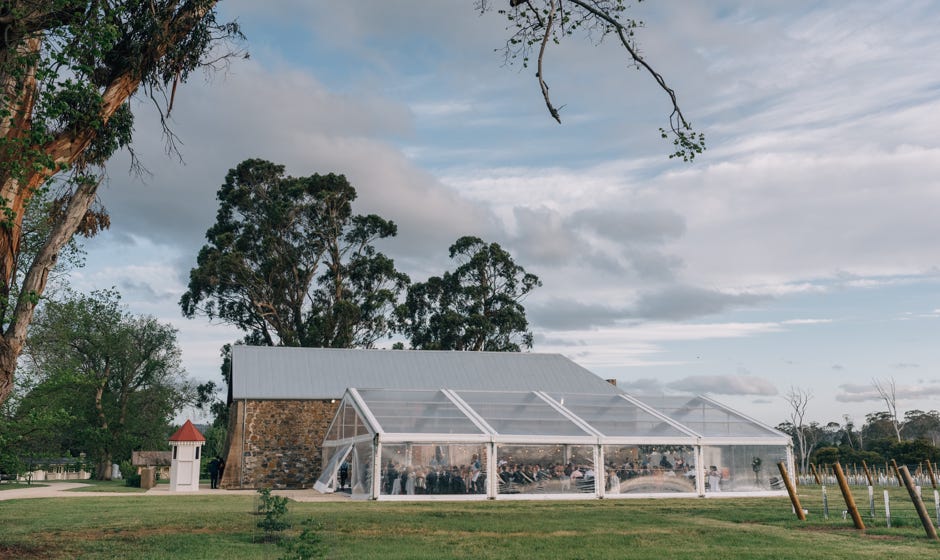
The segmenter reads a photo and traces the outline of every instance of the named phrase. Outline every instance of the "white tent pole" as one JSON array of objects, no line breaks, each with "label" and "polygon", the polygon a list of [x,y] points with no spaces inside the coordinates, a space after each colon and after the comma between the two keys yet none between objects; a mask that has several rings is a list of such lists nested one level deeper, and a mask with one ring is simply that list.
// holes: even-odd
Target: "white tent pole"
[{"label": "white tent pole", "polygon": [[695,467],[696,471],[696,490],[700,497],[704,497],[705,493],[705,477],[704,454],[703,447],[700,442],[695,445],[696,463]]},{"label": "white tent pole", "polygon": [[492,437],[490,442],[486,444],[487,452],[487,477],[486,481],[487,487],[487,495],[489,499],[493,499],[497,498],[499,474],[497,470],[496,445]]},{"label": "white tent pole", "polygon": [[381,492],[381,450],[382,446],[379,440],[378,434],[376,434],[373,447],[373,470],[372,499],[377,500],[379,495]]}]

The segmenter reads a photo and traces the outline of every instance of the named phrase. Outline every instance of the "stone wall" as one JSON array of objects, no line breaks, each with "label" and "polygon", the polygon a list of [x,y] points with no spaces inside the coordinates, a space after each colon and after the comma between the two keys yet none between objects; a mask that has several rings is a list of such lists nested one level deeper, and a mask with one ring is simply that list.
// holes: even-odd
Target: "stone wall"
[{"label": "stone wall", "polygon": [[229,442],[225,469],[221,485],[225,488],[310,488],[316,482],[321,470],[321,455],[320,446],[339,405],[339,398],[335,401],[301,400],[251,400],[234,402],[230,413]]}]

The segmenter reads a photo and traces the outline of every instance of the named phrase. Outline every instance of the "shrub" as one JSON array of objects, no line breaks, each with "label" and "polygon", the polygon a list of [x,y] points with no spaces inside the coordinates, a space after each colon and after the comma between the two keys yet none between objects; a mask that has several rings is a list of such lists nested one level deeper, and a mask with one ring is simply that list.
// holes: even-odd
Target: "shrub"
[{"label": "shrub", "polygon": [[290,525],[284,518],[287,513],[287,507],[288,499],[283,497],[272,495],[270,488],[262,488],[258,490],[260,497],[260,503],[257,508],[257,513],[264,516],[256,525],[264,531],[266,541],[276,540],[276,534],[290,527]]},{"label": "shrub", "polygon": [[306,560],[324,556],[326,551],[322,541],[322,537],[318,532],[323,528],[319,523],[309,518],[302,523],[306,526],[297,537],[286,539],[282,539],[278,542],[278,546],[285,549],[285,553],[280,558],[280,560]]}]

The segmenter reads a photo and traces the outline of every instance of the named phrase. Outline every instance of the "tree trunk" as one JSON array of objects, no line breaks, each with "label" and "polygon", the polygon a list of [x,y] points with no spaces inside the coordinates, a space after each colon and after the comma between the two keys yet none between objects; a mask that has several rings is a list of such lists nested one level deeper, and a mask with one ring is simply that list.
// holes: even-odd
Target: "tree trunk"
[{"label": "tree trunk", "polygon": [[28,326],[31,321],[39,296],[43,293],[48,277],[48,273],[55,265],[59,251],[68,241],[86,214],[95,197],[98,183],[85,182],[78,187],[66,207],[63,218],[54,228],[47,243],[38,253],[24,279],[19,299],[9,326],[0,340],[0,402],[5,402],[13,387],[13,379],[18,357],[25,342]]},{"label": "tree trunk", "polygon": [[12,348],[9,340],[3,337],[0,341],[0,403],[5,402],[8,397],[13,391],[13,373],[16,368],[16,363],[22,347],[22,343],[17,348]]},{"label": "tree trunk", "polygon": [[98,463],[96,470],[96,480],[111,480],[112,468],[112,457],[110,452],[104,452]]}]

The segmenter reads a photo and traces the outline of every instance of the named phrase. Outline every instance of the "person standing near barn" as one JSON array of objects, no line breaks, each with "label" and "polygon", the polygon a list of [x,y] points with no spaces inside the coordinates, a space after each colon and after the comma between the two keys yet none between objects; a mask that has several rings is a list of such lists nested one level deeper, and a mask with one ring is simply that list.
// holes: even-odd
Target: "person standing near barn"
[{"label": "person standing near barn", "polygon": [[208,473],[210,477],[210,485],[211,489],[217,489],[219,481],[220,464],[221,460],[217,455],[209,462],[207,467]]}]

